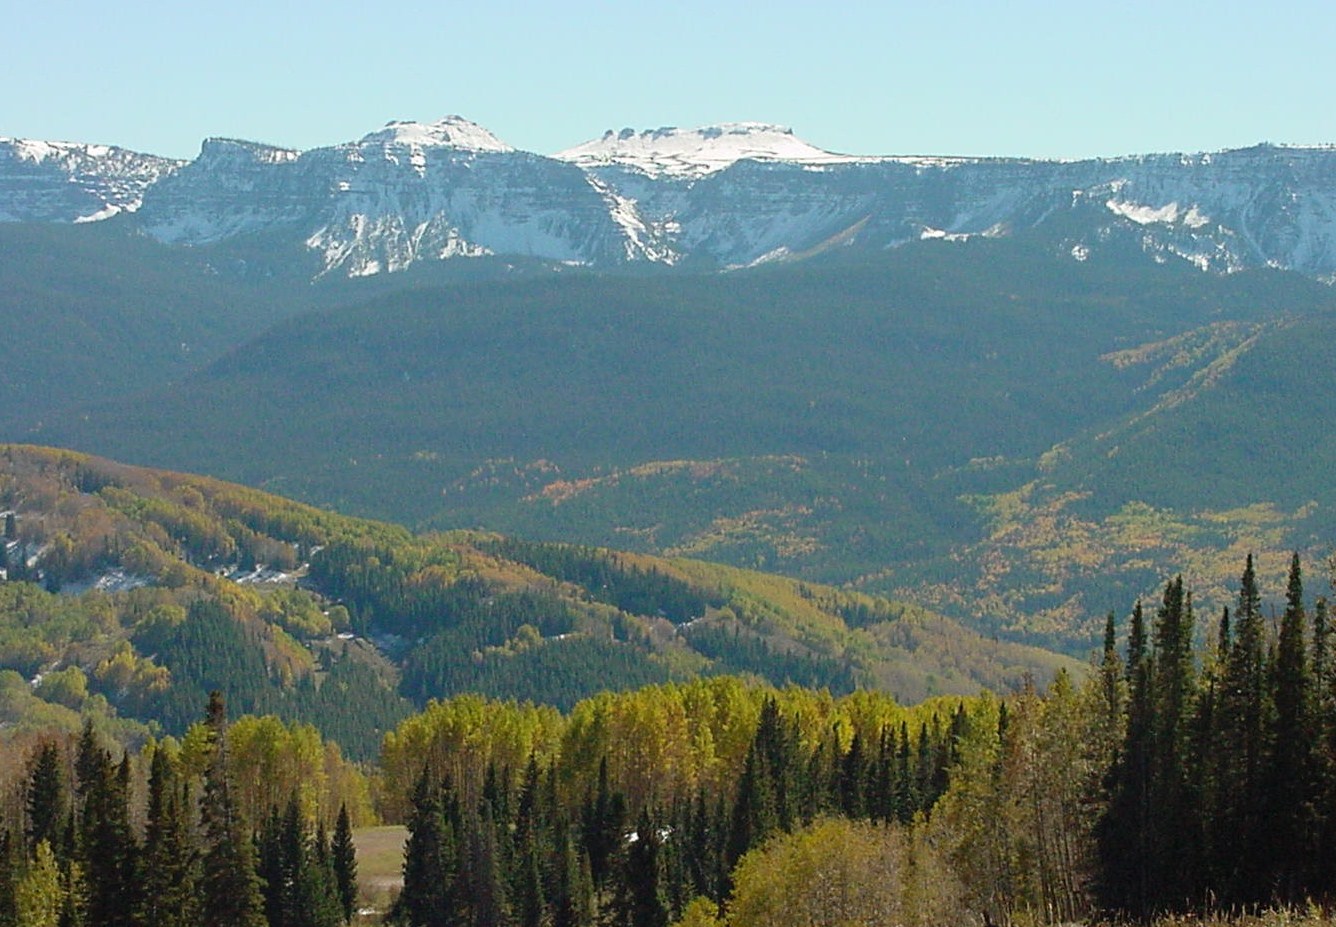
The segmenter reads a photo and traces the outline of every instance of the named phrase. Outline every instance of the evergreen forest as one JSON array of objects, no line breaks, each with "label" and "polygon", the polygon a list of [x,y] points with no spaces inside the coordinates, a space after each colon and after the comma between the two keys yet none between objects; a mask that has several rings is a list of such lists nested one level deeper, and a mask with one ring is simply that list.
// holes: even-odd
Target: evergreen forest
[{"label": "evergreen forest", "polygon": [[[359,919],[406,925],[649,925],[1065,923],[1103,918],[1139,920],[1285,909],[1317,920],[1336,891],[1330,848],[1336,828],[1336,674],[1327,601],[1306,597],[1299,557],[1294,557],[1280,615],[1267,615],[1251,559],[1245,563],[1231,607],[1200,620],[1181,577],[1168,582],[1155,602],[1137,602],[1125,622],[1107,616],[1104,647],[1086,670],[1000,695],[941,696],[910,706],[865,688],[837,697],[828,690],[722,676],[592,695],[568,709],[469,694],[432,702],[388,731],[375,764],[350,764],[309,725],[250,715],[229,722],[217,692],[183,734],[129,746],[99,732],[91,720],[77,734],[55,730],[6,733],[0,809],[0,924],[335,925]],[[401,824],[407,832],[394,890],[363,906],[353,833],[371,823]]]}]

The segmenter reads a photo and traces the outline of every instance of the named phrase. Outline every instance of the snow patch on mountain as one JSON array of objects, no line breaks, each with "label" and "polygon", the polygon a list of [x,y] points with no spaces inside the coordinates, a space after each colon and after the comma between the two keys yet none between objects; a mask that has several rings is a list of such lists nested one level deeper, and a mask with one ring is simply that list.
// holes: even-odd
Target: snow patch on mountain
[{"label": "snow patch on mountain", "polygon": [[389,215],[375,216],[352,214],[343,225],[321,227],[305,241],[308,248],[321,252],[325,266],[320,276],[338,269],[350,277],[372,276],[383,271],[393,272],[405,269],[419,259],[445,259],[457,257],[479,257],[492,253],[489,249],[467,241],[456,228],[439,216],[408,227],[402,217]]},{"label": "snow patch on mountain", "polygon": [[504,254],[603,267],[641,262],[723,269],[806,257],[834,247],[893,248],[914,240],[1005,234],[1062,219],[1064,248],[1077,261],[1092,254],[1111,233],[1126,236],[1157,260],[1183,260],[1212,271],[1281,266],[1326,281],[1336,276],[1336,147],[1267,147],[1196,154],[1164,154],[1072,161],[922,156],[861,157],[824,151],[774,124],[737,122],[692,129],[621,130],[548,158],[514,149],[478,125],[456,115],[431,122],[396,121],[345,144],[303,151],[229,139],[206,139],[196,160],[187,164],[101,145],[0,138],[0,221],[125,222],[166,244],[204,245],[243,235],[264,234],[266,248],[305,247],[320,255],[324,273],[359,275],[400,270],[420,261]]},{"label": "snow patch on mountain", "polygon": [[360,146],[380,145],[414,147],[418,148],[445,147],[478,152],[511,152],[516,149],[502,141],[485,128],[458,115],[449,115],[435,122],[427,124],[413,121],[391,121],[382,129],[368,134],[361,139]]},{"label": "snow patch on mountain", "polygon": [[145,191],[186,163],[107,145],[11,138],[0,138],[0,221],[38,221],[83,222],[98,221],[122,213],[135,212],[141,205]]},{"label": "snow patch on mountain", "polygon": [[1189,228],[1198,229],[1210,224],[1210,219],[1194,204],[1183,210],[1175,200],[1158,207],[1110,199],[1105,204],[1110,211],[1140,225],[1161,224],[1173,225],[1180,221]]},{"label": "snow patch on mountain", "polygon": [[625,258],[629,261],[643,259],[671,266],[677,263],[681,255],[670,245],[671,233],[677,230],[674,224],[661,224],[657,229],[641,215],[635,199],[620,194],[609,185],[592,174],[587,174],[586,178],[589,184],[603,199],[613,220],[625,235]]},{"label": "snow patch on mountain", "polygon": [[599,138],[557,153],[554,157],[590,169],[614,165],[634,169],[652,177],[700,177],[725,169],[742,160],[781,161],[815,165],[838,164],[869,160],[825,151],[797,137],[787,127],[755,122],[739,122],[689,129],[670,127],[639,131],[627,128],[617,132],[608,130]]}]

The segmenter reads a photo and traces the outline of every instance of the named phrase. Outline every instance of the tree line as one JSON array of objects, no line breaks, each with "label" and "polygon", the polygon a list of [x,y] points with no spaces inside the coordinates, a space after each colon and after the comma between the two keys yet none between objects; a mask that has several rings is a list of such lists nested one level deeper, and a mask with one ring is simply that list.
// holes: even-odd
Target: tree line
[{"label": "tree line", "polygon": [[936,718],[911,732],[907,721],[883,727],[873,735],[855,729],[850,738],[836,725],[815,742],[805,742],[797,717],[785,717],[774,697],[765,699],[738,778],[715,791],[702,782],[691,795],[662,790],[637,795],[620,788],[604,754],[593,777],[573,780],[557,755],[543,762],[534,752],[512,786],[509,772],[489,762],[478,789],[470,788],[447,763],[423,762],[409,802],[403,888],[388,919],[405,927],[481,927],[495,925],[570,927],[597,923],[630,927],[664,927],[700,898],[721,907],[732,890],[732,874],[740,859],[776,834],[795,831],[829,815],[882,824],[907,824],[930,809],[945,790],[954,756],[951,746],[967,718],[963,704],[949,719]]},{"label": "tree line", "polygon": [[[386,734],[377,771],[376,806],[383,820],[407,824],[402,890],[388,917],[404,926],[533,927],[787,924],[825,904],[824,922],[1069,922],[1104,914],[1146,919],[1159,914],[1332,901],[1336,883],[1336,670],[1327,602],[1306,602],[1298,557],[1293,559],[1282,612],[1267,614],[1250,557],[1234,605],[1213,621],[1202,646],[1191,593],[1180,577],[1168,583],[1154,609],[1136,604],[1124,634],[1109,614],[1102,648],[1082,681],[1060,673],[1051,685],[901,707],[885,695],[860,690],[838,699],[825,691],[714,678],[593,696],[568,711],[467,695],[433,703]],[[132,789],[129,753],[118,762],[87,728],[68,762],[55,746],[35,749],[23,776],[23,811],[3,833],[0,924],[177,923],[144,907],[161,896],[202,923],[325,927],[348,915],[351,806],[334,823],[329,800],[301,792],[301,777],[265,765],[266,744],[284,742],[276,719],[244,719],[228,727],[214,703],[178,748],[147,748],[148,786]],[[208,920],[207,885],[230,876],[226,919]],[[318,763],[318,743],[302,754]]]},{"label": "tree line", "polygon": [[84,727],[69,764],[61,745],[53,738],[38,746],[23,782],[21,824],[0,829],[0,926],[19,927],[336,927],[351,920],[356,904],[356,860],[352,840],[352,820],[346,804],[341,805],[332,836],[321,819],[313,827],[294,788],[282,813],[276,808],[257,831],[245,811],[231,753],[234,747],[221,696],[212,694],[204,722],[192,728],[192,739],[180,748],[169,741],[146,750],[149,767],[145,795],[136,797],[134,759],[127,750],[117,760],[90,723]]},{"label": "tree line", "polygon": [[1296,903],[1309,898],[1330,899],[1336,884],[1336,679],[1327,602],[1318,598],[1310,613],[1304,601],[1301,565],[1297,554],[1291,562],[1283,610],[1278,619],[1265,615],[1251,556],[1242,574],[1236,609],[1223,609],[1205,652],[1194,654],[1195,614],[1181,578],[1169,584],[1149,626],[1140,606],[1133,612],[1124,671],[1126,734],[1107,775],[1108,804],[1097,831],[1100,867],[1096,893],[1103,905],[1137,915],[1209,905],[1252,907],[1272,902]]}]

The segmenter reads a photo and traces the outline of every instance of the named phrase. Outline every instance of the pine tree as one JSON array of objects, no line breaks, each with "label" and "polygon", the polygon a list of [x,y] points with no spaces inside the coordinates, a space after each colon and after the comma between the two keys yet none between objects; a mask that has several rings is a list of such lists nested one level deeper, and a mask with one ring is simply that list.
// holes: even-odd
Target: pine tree
[{"label": "pine tree", "polygon": [[31,854],[44,839],[53,847],[59,846],[59,838],[68,813],[68,800],[64,767],[58,746],[49,740],[40,747],[35,757],[28,779],[26,798],[28,846]]},{"label": "pine tree", "polygon": [[792,830],[800,816],[798,805],[801,789],[798,774],[801,768],[798,753],[799,738],[796,724],[786,723],[775,698],[771,697],[764,700],[753,742],[761,764],[760,773],[769,780],[769,791],[773,798],[777,826],[785,832]]},{"label": "pine tree", "polygon": [[1132,613],[1126,670],[1129,687],[1128,719],[1122,747],[1108,774],[1109,802],[1095,829],[1100,861],[1096,890],[1100,907],[1144,917],[1152,908],[1152,862],[1150,858],[1152,729],[1153,719],[1151,668],[1142,605],[1138,599]]},{"label": "pine tree", "polygon": [[1279,630],[1272,681],[1275,726],[1269,740],[1273,744],[1265,789],[1269,809],[1267,830],[1272,842],[1269,857],[1275,867],[1273,881],[1278,886],[1283,902],[1301,901],[1302,887],[1308,883],[1314,857],[1315,808],[1312,787],[1312,745],[1318,738],[1312,722],[1311,685],[1304,638],[1307,619],[1304,607],[1300,560],[1297,553],[1292,557],[1287,586],[1286,605]]},{"label": "pine tree", "polygon": [[1102,698],[1104,720],[1112,726],[1121,717],[1123,709],[1123,690],[1120,682],[1123,676],[1123,665],[1117,651],[1116,626],[1115,612],[1110,611],[1106,616],[1100,665],[1100,690]]},{"label": "pine tree", "polygon": [[1214,824],[1217,836],[1210,844],[1220,849],[1212,863],[1212,881],[1224,903],[1251,904],[1265,902],[1270,892],[1263,853],[1237,853],[1237,847],[1255,848],[1265,845],[1266,823],[1265,774],[1268,751],[1267,737],[1271,707],[1267,682],[1265,628],[1252,555],[1248,556],[1242,576],[1230,653],[1225,665],[1216,717],[1220,719],[1216,741],[1223,757],[1220,770],[1221,812]]},{"label": "pine tree", "polygon": [[342,904],[339,894],[329,839],[323,823],[318,823],[313,839],[302,841],[302,854],[298,862],[296,873],[296,924],[300,927],[337,927],[344,921]]},{"label": "pine tree", "polygon": [[97,741],[90,725],[86,725],[81,737],[77,767],[80,771],[79,792],[82,805],[79,820],[79,858],[85,875],[87,890],[83,911],[86,927],[130,927],[139,904],[138,851],[130,825],[128,812],[129,756],[114,766],[108,753]]},{"label": "pine tree", "polygon": [[908,729],[907,722],[902,722],[899,730],[895,766],[894,801],[897,818],[901,824],[908,824],[922,807],[912,762],[913,751]]},{"label": "pine tree", "polygon": [[662,891],[659,859],[660,853],[660,836],[646,809],[642,809],[634,837],[627,850],[616,908],[617,922],[622,927],[666,927],[669,919]]},{"label": "pine tree", "polygon": [[282,833],[282,818],[277,807],[271,805],[269,813],[256,836],[256,865],[259,878],[266,921],[269,927],[286,927],[284,910],[287,882],[285,872]]},{"label": "pine tree", "polygon": [[141,894],[138,922],[146,927],[192,927],[200,921],[197,903],[199,858],[191,838],[187,809],[191,806],[188,792],[178,783],[170,758],[160,746],[154,753],[151,764],[143,856],[143,890]]},{"label": "pine tree", "polygon": [[1331,630],[1327,599],[1320,597],[1315,601],[1313,624],[1312,703],[1316,732],[1313,756],[1316,800],[1322,810],[1317,823],[1317,838],[1315,883],[1327,885],[1336,884],[1336,810],[1336,769],[1336,694],[1333,690],[1334,678],[1330,646]]},{"label": "pine tree", "polygon": [[866,763],[860,732],[855,732],[848,751],[844,756],[840,765],[838,780],[836,786],[839,798],[839,806],[845,817],[858,818],[865,815],[864,783],[867,777]]},{"label": "pine tree", "polygon": [[612,791],[609,780],[606,756],[601,759],[595,793],[586,799],[582,813],[581,832],[585,853],[588,858],[595,891],[601,891],[609,875],[612,861],[621,841],[625,815],[625,800],[621,793]]},{"label": "pine tree", "polygon": [[1151,898],[1155,908],[1176,906],[1195,894],[1199,879],[1197,853],[1200,843],[1193,838],[1197,810],[1189,773],[1192,697],[1195,690],[1194,659],[1192,651],[1193,619],[1191,593],[1185,591],[1181,575],[1166,586],[1162,605],[1157,612],[1154,634],[1154,660],[1152,670],[1152,751],[1149,795],[1152,850],[1155,857]]},{"label": "pine tree", "polygon": [[593,888],[587,857],[577,851],[569,831],[563,827],[557,838],[559,849],[551,901],[551,917],[552,927],[580,927],[593,921]]},{"label": "pine tree", "polygon": [[779,828],[779,823],[769,777],[765,774],[754,742],[746,757],[742,773],[738,783],[724,855],[724,869],[730,872],[742,856]]},{"label": "pine tree", "polygon": [[350,923],[357,907],[357,869],[356,852],[346,803],[341,805],[337,819],[331,848],[332,866],[344,921]]},{"label": "pine tree", "polygon": [[545,904],[542,880],[537,853],[532,843],[517,848],[517,860],[514,897],[515,921],[517,927],[541,927],[544,922]]},{"label": "pine tree", "polygon": [[392,913],[392,920],[407,927],[424,927],[455,923],[453,889],[457,875],[454,841],[449,824],[442,812],[441,797],[424,768],[414,789],[403,867],[403,887]]},{"label": "pine tree", "polygon": [[203,849],[200,889],[201,927],[265,927],[266,922],[259,880],[256,871],[254,847],[233,797],[229,766],[226,713],[221,695],[216,691],[210,694],[206,719],[209,753],[200,805]]},{"label": "pine tree", "polygon": [[492,803],[483,801],[481,817],[471,817],[465,826],[468,836],[469,864],[466,868],[468,890],[466,895],[470,912],[470,927],[505,927],[509,912],[509,900],[502,875],[502,865],[497,837],[497,825],[492,816]]}]

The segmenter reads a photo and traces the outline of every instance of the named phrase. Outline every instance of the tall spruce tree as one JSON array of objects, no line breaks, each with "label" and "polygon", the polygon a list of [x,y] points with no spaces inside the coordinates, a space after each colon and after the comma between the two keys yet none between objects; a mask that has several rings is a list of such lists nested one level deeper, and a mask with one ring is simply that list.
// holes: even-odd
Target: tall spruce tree
[{"label": "tall spruce tree", "polygon": [[34,758],[28,778],[26,795],[27,832],[29,855],[35,852],[37,845],[45,839],[53,848],[60,845],[59,837],[64,827],[67,814],[69,797],[67,793],[65,768],[59,747],[54,741],[47,741],[40,746]]},{"label": "tall spruce tree", "polygon": [[203,848],[200,887],[201,927],[265,927],[266,922],[260,882],[256,872],[254,846],[233,795],[229,762],[226,712],[221,694],[216,691],[210,694],[206,718],[208,756],[200,805]]},{"label": "tall spruce tree", "polygon": [[303,841],[304,854],[297,869],[297,927],[338,927],[344,921],[342,904],[334,871],[330,841],[323,822],[318,822],[314,835]]},{"label": "tall spruce tree", "polygon": [[346,803],[341,803],[331,846],[332,866],[344,921],[350,923],[356,911],[358,897],[356,852]]},{"label": "tall spruce tree", "polygon": [[466,831],[468,838],[468,865],[463,870],[467,890],[463,893],[468,909],[470,927],[505,927],[509,919],[510,903],[503,875],[496,821],[493,817],[493,804],[484,800],[480,815],[470,815],[466,820]]},{"label": "tall spruce tree", "polygon": [[1150,776],[1150,817],[1154,866],[1151,899],[1156,909],[1171,909],[1189,902],[1198,891],[1200,861],[1196,858],[1200,842],[1194,839],[1197,810],[1189,773],[1192,699],[1195,692],[1192,600],[1180,576],[1168,584],[1155,621],[1152,710],[1152,754]]},{"label": "tall spruce tree", "polygon": [[626,813],[624,796],[618,791],[614,791],[610,785],[607,759],[605,755],[600,762],[595,792],[586,798],[581,817],[581,835],[585,853],[588,859],[595,892],[601,891],[608,880],[613,860],[621,842]]},{"label": "tall spruce tree", "polygon": [[661,837],[647,810],[642,808],[634,835],[627,849],[615,913],[619,927],[667,927],[668,915],[663,892],[660,865]]},{"label": "tall spruce tree", "polygon": [[1312,720],[1312,690],[1305,644],[1307,618],[1303,602],[1303,587],[1299,555],[1293,554],[1287,581],[1286,605],[1279,628],[1272,679],[1274,718],[1269,769],[1265,784],[1271,862],[1276,868],[1271,880],[1277,887],[1282,902],[1301,901],[1303,886],[1309,884],[1315,858],[1316,813],[1313,774],[1313,744],[1319,739]]},{"label": "tall spruce tree", "polygon": [[434,786],[428,771],[424,768],[413,791],[403,866],[403,887],[392,912],[392,922],[409,927],[432,927],[460,923],[456,917],[454,891],[458,873],[455,836],[443,812],[440,791]]},{"label": "tall spruce tree", "polygon": [[187,809],[192,806],[188,790],[180,784],[168,752],[159,746],[154,752],[151,762],[142,865],[143,881],[138,922],[146,927],[192,927],[199,923],[198,899],[199,855],[193,843]]},{"label": "tall spruce tree", "polygon": [[738,783],[724,855],[725,870],[731,872],[743,855],[778,829],[779,822],[770,778],[766,776],[761,758],[754,742],[745,759],[741,776]]},{"label": "tall spruce tree", "polygon": [[1211,866],[1211,881],[1222,901],[1231,904],[1255,904],[1264,902],[1270,894],[1268,867],[1260,854],[1236,852],[1239,847],[1253,848],[1265,845],[1267,831],[1265,786],[1271,706],[1267,676],[1266,635],[1253,559],[1249,554],[1242,576],[1229,656],[1224,667],[1218,710],[1219,725],[1216,739],[1222,758],[1218,787],[1222,793],[1220,812],[1213,824],[1216,837],[1209,842],[1218,849]]},{"label": "tall spruce tree", "polygon": [[1151,780],[1153,721],[1151,663],[1142,604],[1138,599],[1133,609],[1129,634],[1126,671],[1129,688],[1128,716],[1123,744],[1107,776],[1109,802],[1095,829],[1100,861],[1099,872],[1095,886],[1098,903],[1105,909],[1143,916],[1153,909],[1151,844],[1152,789]]},{"label": "tall spruce tree", "polygon": [[128,796],[130,774],[128,754],[120,764],[115,764],[88,724],[81,737],[77,765],[80,777],[78,785],[80,801],[78,853],[86,885],[83,907],[84,927],[133,927],[140,889],[138,849],[129,821]]}]

